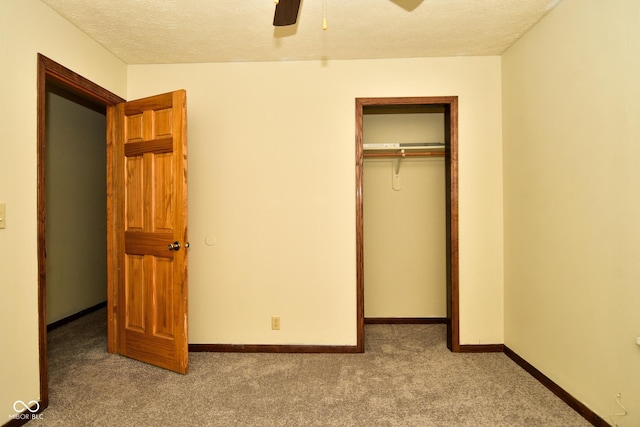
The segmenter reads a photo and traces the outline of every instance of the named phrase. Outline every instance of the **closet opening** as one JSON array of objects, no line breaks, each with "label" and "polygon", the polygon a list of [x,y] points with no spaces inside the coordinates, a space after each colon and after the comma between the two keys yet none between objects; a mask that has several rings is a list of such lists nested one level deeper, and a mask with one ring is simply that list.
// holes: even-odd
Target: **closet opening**
[{"label": "closet opening", "polygon": [[454,352],[460,351],[459,336],[458,263],[457,122],[457,97],[413,97],[409,98],[356,98],[356,222],[358,350],[364,352],[364,323],[447,323],[447,347]]}]

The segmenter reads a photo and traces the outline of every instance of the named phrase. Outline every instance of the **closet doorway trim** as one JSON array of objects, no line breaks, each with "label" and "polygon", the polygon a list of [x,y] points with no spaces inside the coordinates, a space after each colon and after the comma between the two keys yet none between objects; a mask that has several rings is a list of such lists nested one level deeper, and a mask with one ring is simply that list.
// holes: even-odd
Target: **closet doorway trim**
[{"label": "closet doorway trim", "polygon": [[447,346],[451,352],[460,352],[459,327],[459,286],[458,233],[458,96],[450,97],[420,97],[356,98],[356,249],[357,275],[356,286],[357,296],[356,300],[357,308],[357,348],[358,352],[364,352],[364,251],[363,166],[364,159],[363,146],[363,120],[365,107],[394,107],[441,106],[445,111],[445,176],[447,198],[446,203],[446,220],[447,252],[446,261],[447,281],[446,285],[447,303]]}]

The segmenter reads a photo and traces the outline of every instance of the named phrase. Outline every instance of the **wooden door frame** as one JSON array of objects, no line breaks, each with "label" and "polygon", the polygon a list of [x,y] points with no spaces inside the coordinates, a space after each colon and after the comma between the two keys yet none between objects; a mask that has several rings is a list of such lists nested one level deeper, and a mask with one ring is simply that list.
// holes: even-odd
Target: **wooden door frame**
[{"label": "wooden door frame", "polygon": [[[45,226],[46,214],[45,180],[46,164],[46,98],[47,84],[54,84],[79,97],[100,106],[110,107],[125,100],[41,54],[38,54],[37,59],[37,247],[38,269],[38,315],[40,399],[40,409],[46,409],[49,400],[48,389],[46,298],[46,230]],[[107,114],[107,164],[104,169],[106,174],[110,156],[109,119]],[[111,301],[112,297],[108,291],[107,300]],[[107,241],[110,242],[108,225]],[[109,202],[106,209],[109,210]]]},{"label": "wooden door frame", "polygon": [[396,97],[374,98],[356,98],[356,227],[357,321],[357,348],[358,352],[364,352],[364,231],[363,186],[363,117],[365,107],[443,106],[445,110],[445,176],[447,198],[446,203],[446,218],[447,254],[446,258],[447,296],[447,347],[453,352],[461,352],[459,336],[459,294],[458,223],[458,96],[449,97]]}]

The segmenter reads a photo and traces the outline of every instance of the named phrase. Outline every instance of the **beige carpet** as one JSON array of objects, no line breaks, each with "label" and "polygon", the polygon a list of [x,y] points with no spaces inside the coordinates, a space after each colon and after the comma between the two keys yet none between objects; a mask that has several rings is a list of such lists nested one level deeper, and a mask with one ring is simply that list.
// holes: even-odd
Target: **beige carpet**
[{"label": "beige carpet", "polygon": [[366,352],[362,354],[308,354],[190,353],[190,374],[182,376],[106,352],[106,315],[104,309],[49,332],[50,407],[43,412],[42,419],[29,422],[29,426],[317,426],[496,426],[551,427],[589,426],[589,423],[503,354],[452,354],[446,348],[444,325],[366,325]]}]

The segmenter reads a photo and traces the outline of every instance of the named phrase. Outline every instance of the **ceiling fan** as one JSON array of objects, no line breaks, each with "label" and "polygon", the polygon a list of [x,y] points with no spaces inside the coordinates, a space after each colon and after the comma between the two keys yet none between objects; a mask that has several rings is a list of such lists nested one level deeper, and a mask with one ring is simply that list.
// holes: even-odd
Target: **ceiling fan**
[{"label": "ceiling fan", "polygon": [[273,23],[274,26],[285,26],[292,25],[296,23],[300,6],[301,0],[274,0],[276,6],[274,18]]}]

